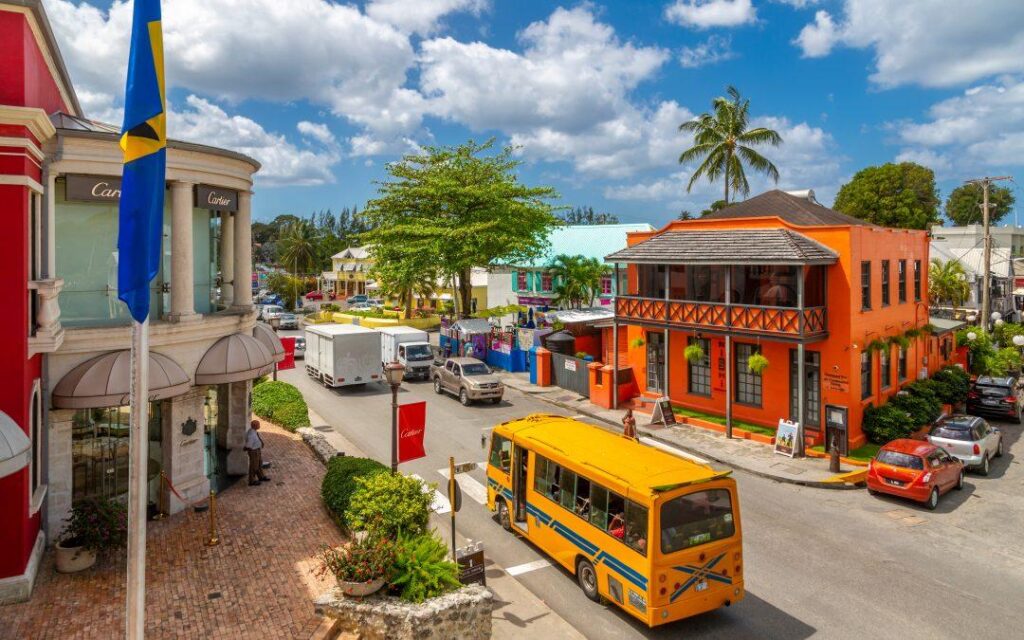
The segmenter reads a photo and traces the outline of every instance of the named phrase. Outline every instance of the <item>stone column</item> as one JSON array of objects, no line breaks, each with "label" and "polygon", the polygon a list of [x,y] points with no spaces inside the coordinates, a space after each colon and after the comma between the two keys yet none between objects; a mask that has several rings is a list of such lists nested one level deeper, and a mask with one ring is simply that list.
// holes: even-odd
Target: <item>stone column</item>
[{"label": "stone column", "polygon": [[56,184],[57,172],[50,170],[47,176],[46,192],[43,197],[46,199],[45,207],[46,211],[46,245],[44,253],[46,257],[46,264],[45,277],[51,279],[56,278],[55,231],[55,218]]},{"label": "stone column", "polygon": [[194,283],[193,222],[193,183],[179,181],[171,182],[172,217],[171,226],[171,305],[169,320],[176,322],[199,320],[194,308]]},{"label": "stone column", "polygon": [[220,388],[227,388],[227,419],[222,425],[218,425],[217,438],[220,445],[228,450],[226,465],[226,470],[229,475],[246,475],[248,468],[248,458],[246,453],[243,449],[250,419],[250,381],[241,381],[228,384]]},{"label": "stone column", "polygon": [[75,411],[54,409],[49,412],[49,419],[47,439],[48,471],[48,486],[46,500],[47,515],[46,520],[46,534],[49,541],[55,541],[65,525],[65,520],[70,512],[73,492],[72,421]]},{"label": "stone column", "polygon": [[240,311],[249,312],[252,308],[251,278],[253,269],[252,260],[251,231],[251,199],[252,193],[247,191],[240,191],[238,195],[238,211],[235,215],[234,230],[234,265],[233,308]]},{"label": "stone column", "polygon": [[[209,494],[210,487],[209,480],[205,474],[205,445],[204,438],[205,416],[203,404],[205,387],[195,387],[186,394],[164,401],[162,408],[163,418],[161,439],[162,445],[162,468],[177,491],[187,500],[191,502],[200,500]],[[165,488],[163,498],[170,514],[176,513],[187,507],[169,488]],[[193,433],[186,435],[185,428],[188,421],[195,421]]]},{"label": "stone column", "polygon": [[220,261],[222,281],[221,288],[223,305],[229,306],[233,303],[234,259],[234,218],[230,212],[220,212],[221,226],[220,251]]}]

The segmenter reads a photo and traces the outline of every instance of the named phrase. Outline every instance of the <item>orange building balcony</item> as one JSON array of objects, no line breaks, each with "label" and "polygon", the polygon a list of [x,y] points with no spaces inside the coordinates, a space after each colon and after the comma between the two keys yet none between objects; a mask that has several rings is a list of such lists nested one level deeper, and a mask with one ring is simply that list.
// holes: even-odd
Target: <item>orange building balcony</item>
[{"label": "orange building balcony", "polygon": [[823,337],[827,332],[827,309],[822,306],[799,308],[750,305],[712,302],[681,301],[633,296],[620,296],[615,299],[615,313],[617,321],[660,325],[679,328],[805,339]]}]

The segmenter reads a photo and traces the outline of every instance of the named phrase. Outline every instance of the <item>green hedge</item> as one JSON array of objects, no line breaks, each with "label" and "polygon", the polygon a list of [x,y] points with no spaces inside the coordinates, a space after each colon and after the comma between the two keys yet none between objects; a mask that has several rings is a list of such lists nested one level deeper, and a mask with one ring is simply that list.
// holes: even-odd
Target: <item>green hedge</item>
[{"label": "green hedge", "polygon": [[327,466],[327,471],[322,482],[321,496],[325,506],[338,524],[343,527],[348,528],[348,523],[346,518],[352,496],[360,486],[354,480],[359,477],[363,477],[389,471],[389,468],[374,460],[366,458],[342,456],[330,459]]},{"label": "green hedge", "polygon": [[946,404],[957,405],[965,402],[970,388],[970,375],[962,368],[955,366],[947,366],[940,370],[933,376],[932,380],[940,385],[938,389],[939,400]]},{"label": "green hedge", "polygon": [[254,386],[252,393],[252,412],[258,416],[273,422],[291,431],[301,427],[311,426],[308,415],[308,407],[301,393],[295,386],[281,381],[268,381]]},{"label": "green hedge", "polygon": [[887,404],[880,407],[869,406],[865,411],[862,425],[863,430],[870,441],[877,444],[883,445],[892,440],[907,437],[919,427],[911,418],[907,412],[891,404]]}]

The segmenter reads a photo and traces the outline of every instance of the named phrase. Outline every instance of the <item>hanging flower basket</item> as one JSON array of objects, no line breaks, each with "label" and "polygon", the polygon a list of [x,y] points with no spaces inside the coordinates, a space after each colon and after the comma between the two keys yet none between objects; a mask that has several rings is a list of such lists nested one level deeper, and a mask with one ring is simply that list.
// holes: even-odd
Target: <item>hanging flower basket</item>
[{"label": "hanging flower basket", "polygon": [[886,349],[888,345],[885,341],[879,339],[875,339],[868,344],[867,349],[869,353],[880,352]]},{"label": "hanging flower basket", "polygon": [[634,348],[639,348],[643,347],[646,343],[643,338],[635,338],[630,342],[630,346]]},{"label": "hanging flower basket", "polygon": [[748,368],[751,372],[759,375],[769,367],[769,361],[762,353],[753,353],[747,360]]},{"label": "hanging flower basket", "polygon": [[702,347],[697,344],[690,344],[684,350],[684,356],[687,361],[695,364],[703,361],[705,357],[705,353]]}]

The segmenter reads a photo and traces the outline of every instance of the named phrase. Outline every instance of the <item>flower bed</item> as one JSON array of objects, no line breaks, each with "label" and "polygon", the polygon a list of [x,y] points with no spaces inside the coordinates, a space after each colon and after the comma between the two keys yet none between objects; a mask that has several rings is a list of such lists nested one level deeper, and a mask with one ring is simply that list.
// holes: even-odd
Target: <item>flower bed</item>
[{"label": "flower bed", "polygon": [[[693,426],[721,433],[726,433],[725,418],[678,407],[672,407],[679,423]],[[775,431],[769,428],[733,419],[732,434],[734,438],[746,439],[761,443],[770,445],[774,444],[774,437]]]}]

